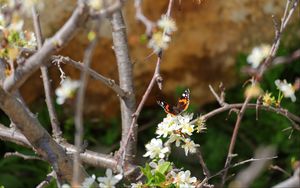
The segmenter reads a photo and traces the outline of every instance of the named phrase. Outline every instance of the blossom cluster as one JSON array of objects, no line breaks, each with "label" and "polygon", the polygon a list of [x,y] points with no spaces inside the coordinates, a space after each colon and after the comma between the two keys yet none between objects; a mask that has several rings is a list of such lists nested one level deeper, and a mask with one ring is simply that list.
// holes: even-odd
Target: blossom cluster
[{"label": "blossom cluster", "polygon": [[[205,119],[199,116],[196,121],[193,121],[193,114],[186,114],[181,114],[174,116],[169,114],[166,116],[160,124],[159,122],[156,132],[157,137],[152,139],[149,143],[146,144],[146,152],[143,157],[149,157],[151,160],[151,162],[141,169],[143,173],[146,177],[148,181],[147,185],[158,187],[168,186],[175,187],[195,187],[197,181],[197,177],[191,177],[191,173],[188,169],[187,171],[181,170],[175,168],[173,163],[166,161],[171,151],[171,144],[173,144],[177,147],[183,148],[186,156],[190,153],[195,153],[200,144],[196,144],[190,137],[194,132],[198,133],[205,129]],[[138,182],[131,185],[132,187],[137,188],[142,188],[144,184],[142,182]]]},{"label": "blossom cluster", "polygon": [[[86,178],[80,187],[84,188],[88,188],[93,187],[94,184],[98,184],[100,188],[115,188],[117,183],[118,183],[122,180],[123,176],[122,174],[113,175],[113,173],[111,169],[107,169],[106,172],[106,176],[102,177],[95,178],[97,177],[94,175],[93,175],[90,177]],[[61,187],[64,188],[71,188],[71,186],[67,184],[65,184]]]},{"label": "blossom cluster", "polygon": [[32,50],[36,48],[37,45],[36,38],[33,32],[27,31],[23,29],[24,24],[24,20],[20,14],[23,10],[30,10],[31,14],[31,6],[38,5],[40,1],[35,0],[13,1],[8,1],[4,0],[1,4],[0,11],[0,58],[2,58],[7,65],[5,73],[6,71],[7,77],[12,73],[15,68],[15,66],[25,61],[24,60],[22,52],[24,48]]},{"label": "blossom cluster", "polygon": [[152,34],[152,36],[150,40],[149,39],[148,47],[153,49],[155,53],[159,53],[162,49],[163,50],[167,49],[171,40],[171,39],[170,35],[177,30],[177,27],[175,22],[173,19],[166,15],[162,15],[160,20],[157,21],[158,30]]}]

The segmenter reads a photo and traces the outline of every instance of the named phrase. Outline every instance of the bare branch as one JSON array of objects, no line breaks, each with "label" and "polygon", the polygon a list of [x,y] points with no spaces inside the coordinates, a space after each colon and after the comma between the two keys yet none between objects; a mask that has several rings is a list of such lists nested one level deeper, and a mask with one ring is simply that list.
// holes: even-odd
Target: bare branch
[{"label": "bare branch", "polygon": [[81,84],[78,92],[76,102],[75,123],[75,145],[77,149],[74,156],[73,171],[73,180],[72,184],[73,186],[77,186],[81,184],[80,179],[80,167],[81,163],[80,158],[80,153],[82,152],[83,136],[84,131],[83,126],[83,118],[84,100],[88,79],[88,70],[90,66],[92,60],[92,56],[95,48],[98,41],[98,36],[91,41],[84,54],[84,68],[81,74],[81,78],[80,80]]},{"label": "bare branch", "polygon": [[56,175],[55,171],[53,171],[49,173],[44,181],[43,181],[35,188],[44,188],[49,185],[52,179],[56,179]]},{"label": "bare branch", "polygon": [[[98,153],[88,150],[83,151],[85,152],[80,153],[81,160],[86,164],[96,167],[105,168],[110,168],[112,169],[116,167],[117,163],[115,159],[112,156]],[[33,149],[32,145],[30,143],[25,136],[20,133],[19,131],[9,128],[6,127],[0,124],[0,139],[4,140],[5,141],[13,142],[19,145],[29,148]],[[76,147],[73,145],[69,144],[65,142],[61,142],[60,144],[62,148],[66,151],[67,154],[73,155],[76,151]]]},{"label": "bare branch", "polygon": [[202,155],[200,146],[195,149],[197,149],[196,154],[198,156],[200,164],[201,164],[203,171],[204,175],[207,177],[209,177],[211,175],[209,169],[208,169],[206,164]]},{"label": "bare branch", "polygon": [[[15,123],[17,127],[27,139],[38,154],[42,156],[42,158],[46,160],[51,164],[53,168],[57,173],[58,179],[59,181],[63,179],[71,183],[72,177],[72,162],[65,152],[62,147],[57,144],[39,122],[35,116],[19,101],[13,96],[7,93],[0,87],[0,107],[11,119]],[[85,172],[82,168],[81,175],[81,179],[85,179]]]},{"label": "bare branch", "polygon": [[[229,165],[230,166],[234,149],[240,125],[241,125],[241,121],[243,117],[244,113],[251,98],[251,97],[249,94],[246,98],[240,111],[237,118],[234,129],[231,139],[230,143],[226,160],[225,164],[224,169],[228,169]],[[228,170],[225,170],[222,177],[221,187],[223,187],[225,183]]]},{"label": "bare branch", "polygon": [[[113,30],[112,34],[115,54],[117,60],[118,70],[119,76],[120,86],[123,90],[129,94],[126,98],[120,99],[121,107],[122,129],[121,148],[125,147],[124,154],[126,154],[123,159],[127,162],[130,162],[134,160],[134,156],[136,152],[136,141],[129,143],[131,144],[123,145],[126,143],[127,135],[129,134],[130,126],[132,123],[132,116],[134,112],[136,104],[134,92],[133,75],[133,66],[130,59],[127,38],[126,32],[126,28],[121,10],[113,13],[111,20],[112,30]],[[137,127],[134,127],[132,133],[133,140],[136,140],[137,134]],[[123,160],[120,161],[123,163]]]},{"label": "bare branch", "polygon": [[[234,181],[229,184],[239,187],[249,187],[254,180],[260,175],[262,171],[266,169],[270,162],[269,160],[253,160],[256,159],[260,159],[269,157],[275,155],[275,148],[271,146],[267,147],[262,147],[258,148],[255,152],[254,159],[252,159],[252,162],[249,167],[245,168],[245,169],[238,173]],[[248,161],[243,161],[242,165],[243,164],[247,162]]]},{"label": "bare branch", "polygon": [[294,172],[293,176],[282,182],[272,187],[273,188],[299,188],[300,185],[299,181],[300,183],[300,168],[298,167]]},{"label": "bare branch", "polygon": [[151,35],[153,27],[155,26],[155,23],[148,19],[143,13],[141,5],[143,0],[135,0],[134,5],[136,10],[136,14],[135,15],[137,20],[141,21],[145,26],[146,28],[146,33],[149,37]]},{"label": "bare branch", "polygon": [[[59,123],[55,109],[52,97],[51,96],[51,89],[50,80],[47,67],[43,65],[41,68],[43,82],[46,100],[47,108],[49,113],[51,125],[52,127],[52,133],[55,139],[61,139],[62,132],[59,126]],[[39,16],[34,6],[32,8],[32,14],[34,27],[35,33],[37,39],[38,49],[40,49],[42,48],[43,38],[40,23]]]},{"label": "bare branch", "polygon": [[14,156],[19,157],[25,160],[43,160],[42,158],[35,156],[31,156],[27,155],[17,152],[8,152],[4,154],[4,158],[10,157]]},{"label": "bare branch", "polygon": [[[102,82],[107,86],[117,93],[118,96],[122,98],[126,98],[128,94],[115,83],[115,81],[102,75],[91,69],[89,67],[88,72],[91,76],[93,78]],[[52,56],[51,61],[60,61],[69,64],[82,71],[84,69],[84,65],[82,63],[75,61],[68,57],[60,56]]]}]

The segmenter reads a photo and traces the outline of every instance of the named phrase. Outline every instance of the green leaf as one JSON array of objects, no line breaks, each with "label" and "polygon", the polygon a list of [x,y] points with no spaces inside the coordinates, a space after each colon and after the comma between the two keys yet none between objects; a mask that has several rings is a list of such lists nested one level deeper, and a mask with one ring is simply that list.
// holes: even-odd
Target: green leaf
[{"label": "green leaf", "polygon": [[155,186],[156,186],[160,185],[163,181],[164,183],[166,179],[165,175],[157,171],[156,171],[154,176]]},{"label": "green leaf", "polygon": [[170,168],[171,164],[170,162],[164,162],[164,163],[158,166],[157,171],[161,173],[161,174],[165,174]]}]

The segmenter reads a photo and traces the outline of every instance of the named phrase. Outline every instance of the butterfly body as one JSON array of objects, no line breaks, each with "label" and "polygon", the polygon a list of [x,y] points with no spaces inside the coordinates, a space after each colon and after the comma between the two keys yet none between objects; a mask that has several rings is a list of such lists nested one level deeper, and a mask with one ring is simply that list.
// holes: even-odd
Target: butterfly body
[{"label": "butterfly body", "polygon": [[189,105],[190,91],[189,89],[186,89],[183,93],[181,97],[179,98],[176,106],[172,105],[169,104],[163,101],[157,101],[158,104],[163,108],[165,112],[172,115],[172,116],[176,116],[179,115],[187,109]]}]

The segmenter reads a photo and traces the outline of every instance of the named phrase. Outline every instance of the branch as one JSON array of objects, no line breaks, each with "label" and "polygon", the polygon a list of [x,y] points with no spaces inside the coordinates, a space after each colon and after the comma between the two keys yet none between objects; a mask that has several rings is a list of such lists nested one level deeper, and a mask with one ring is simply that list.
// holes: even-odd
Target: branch
[{"label": "branch", "polygon": [[[266,160],[252,160],[253,162],[246,168],[237,174],[237,175],[234,181],[230,183],[231,185],[239,187],[249,187],[254,180],[261,174],[264,169],[269,165],[270,161]],[[256,150],[255,153],[254,159],[259,159],[264,158],[275,155],[275,148],[271,146],[267,147],[261,147]],[[243,163],[247,162],[248,161],[243,161]]]},{"label": "branch", "polygon": [[77,149],[74,156],[73,173],[73,180],[72,184],[73,186],[77,186],[81,184],[79,180],[80,172],[80,167],[81,163],[80,158],[80,154],[82,151],[82,143],[84,131],[83,126],[83,118],[84,100],[88,79],[88,70],[90,66],[92,59],[93,52],[96,46],[98,40],[98,36],[96,36],[90,43],[86,50],[85,50],[83,63],[84,61],[84,68],[81,74],[81,78],[80,80],[81,84],[79,90],[77,94],[76,104],[75,121],[75,145]]},{"label": "branch", "polygon": [[226,160],[224,168],[226,169],[223,174],[222,178],[221,187],[223,187],[225,183],[228,170],[229,165],[230,166],[233,155],[234,147],[235,147],[236,139],[238,134],[239,128],[241,124],[241,121],[243,117],[244,113],[251,98],[251,95],[248,95],[245,100],[238,115],[235,125],[233,133],[231,139],[230,143]]},{"label": "branch", "polygon": [[35,156],[30,156],[17,152],[8,152],[4,154],[4,158],[10,157],[14,156],[19,157],[25,160],[43,160],[42,158]]},{"label": "branch", "polygon": [[[267,111],[271,111],[275,113],[279,114],[285,117],[291,121],[293,125],[293,128],[299,131],[300,131],[300,128],[298,124],[294,123],[294,121],[298,123],[300,123],[300,117],[297,116],[287,111],[289,110],[281,108],[276,108],[269,106],[269,107],[257,104],[252,103],[254,104],[249,103],[251,104],[246,104],[247,108],[256,109],[256,108]],[[203,118],[206,120],[220,113],[233,109],[238,109],[242,107],[243,105],[243,103],[238,103],[236,104],[229,104],[225,106],[221,107],[210,112],[201,116],[201,118]],[[198,120],[196,119],[191,122],[194,123]]]},{"label": "branch", "polygon": [[145,25],[146,29],[146,34],[149,36],[151,36],[152,30],[155,25],[155,23],[150,20],[143,14],[141,5],[143,0],[135,0],[134,2],[135,10],[136,8],[136,13],[135,15],[136,19],[140,21]]},{"label": "branch", "polygon": [[[55,139],[61,139],[62,132],[59,126],[59,123],[55,109],[52,97],[51,96],[51,91],[50,80],[47,67],[43,65],[40,69],[41,69],[43,82],[45,95],[46,99],[46,103],[49,114],[51,124],[52,128],[52,133]],[[43,39],[42,34],[39,17],[38,13],[37,13],[35,8],[33,5],[32,10],[32,14],[34,27],[35,33],[37,40],[38,49],[41,49],[42,47]]]},{"label": "branch", "polygon": [[63,26],[53,37],[48,40],[46,40],[41,49],[31,57],[27,59],[23,66],[19,66],[14,73],[6,78],[3,86],[6,91],[12,92],[18,89],[28,78],[32,74],[40,67],[44,64],[49,63],[48,59],[49,59],[51,55],[55,53],[65,45],[68,41],[72,39],[76,32],[78,31],[79,27],[86,23],[88,16],[88,6],[84,3],[78,3],[77,7],[74,11],[72,15],[69,19]]},{"label": "branch", "polygon": [[92,19],[99,19],[109,17],[111,16],[116,12],[120,11],[123,5],[125,4],[126,0],[116,0],[113,4],[108,7],[105,8],[100,10],[101,11],[95,12],[90,12],[90,15]]},{"label": "branch", "polygon": [[[83,151],[85,152],[80,153],[81,160],[86,164],[91,166],[103,168],[111,168],[111,169],[115,168],[117,163],[115,159],[112,156],[108,155],[101,154],[88,150]],[[0,139],[18,144],[19,145],[32,149],[34,148],[31,144],[23,134],[16,130],[9,128],[6,127],[0,124]],[[71,155],[75,153],[77,148],[73,145],[69,144],[65,142],[61,142],[60,145],[66,152],[66,153]]]},{"label": "branch", "polygon": [[300,183],[300,168],[298,167],[295,171],[293,175],[293,176],[282,182],[277,184],[278,185],[273,186],[272,188],[299,188],[300,184],[299,181]]},{"label": "branch", "polygon": [[42,181],[39,185],[38,184],[36,188],[44,188],[49,185],[52,179],[56,179],[56,176],[55,171],[53,171],[49,173],[44,181]]},{"label": "branch", "polygon": [[[72,178],[72,162],[70,158],[66,154],[62,147],[55,142],[48,133],[39,122],[34,114],[31,113],[20,101],[16,99],[11,95],[7,93],[0,87],[0,107],[10,118],[16,125],[23,135],[26,137],[30,144],[41,157],[49,162],[57,174],[59,181],[64,180],[71,182]],[[85,172],[82,168],[81,173],[81,177],[82,181],[85,177]]]},{"label": "branch", "polygon": [[[119,97],[123,98],[127,97],[128,94],[115,83],[115,81],[102,75],[98,73],[92,69],[88,68],[88,72],[92,78],[93,78],[102,82],[107,86],[113,90]],[[54,61],[60,61],[69,64],[82,71],[84,69],[84,65],[82,63],[72,60],[71,58],[58,55],[54,55],[51,59],[52,63]]]},{"label": "branch", "polygon": [[123,90],[130,94],[126,98],[120,99],[121,107],[122,129],[122,136],[121,140],[120,147],[125,147],[125,151],[126,155],[124,157],[125,162],[130,162],[134,160],[134,156],[136,152],[137,127],[133,127],[132,135],[135,141],[125,146],[127,135],[129,134],[130,126],[132,122],[132,116],[134,112],[136,103],[135,98],[134,92],[133,77],[133,66],[130,59],[127,38],[126,32],[126,28],[121,10],[113,13],[112,17],[110,19],[112,27],[113,32],[112,33],[113,42],[115,54],[117,61],[119,77],[120,86]]}]

